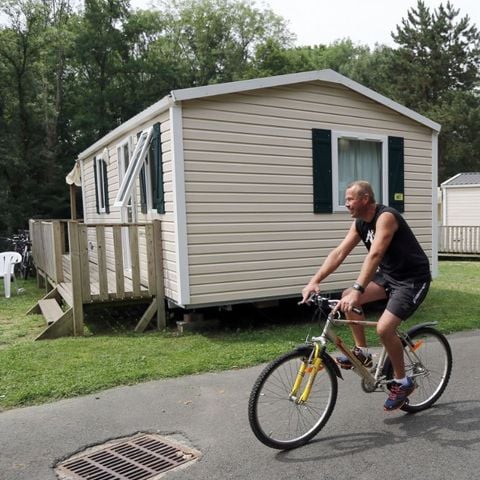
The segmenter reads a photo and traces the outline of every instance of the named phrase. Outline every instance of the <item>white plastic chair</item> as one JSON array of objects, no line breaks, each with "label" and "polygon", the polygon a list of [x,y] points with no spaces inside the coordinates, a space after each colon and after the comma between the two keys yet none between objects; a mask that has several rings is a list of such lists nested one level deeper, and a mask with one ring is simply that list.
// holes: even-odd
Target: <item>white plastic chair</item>
[{"label": "white plastic chair", "polygon": [[20,263],[23,257],[17,252],[13,252],[9,251],[0,253],[0,278],[3,278],[4,284],[5,297],[10,299],[10,288],[11,278],[13,277],[17,293],[18,295],[19,291],[14,271],[15,264]]}]

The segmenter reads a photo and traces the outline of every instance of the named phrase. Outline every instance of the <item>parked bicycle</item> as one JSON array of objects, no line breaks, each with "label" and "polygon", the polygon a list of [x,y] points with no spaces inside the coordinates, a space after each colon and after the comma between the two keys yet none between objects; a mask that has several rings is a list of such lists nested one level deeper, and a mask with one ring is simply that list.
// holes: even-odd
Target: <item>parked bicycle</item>
[{"label": "parked bicycle", "polygon": [[[305,444],[320,432],[330,418],[336,403],[339,378],[343,379],[339,367],[327,352],[327,344],[331,343],[350,359],[355,373],[361,377],[361,386],[364,392],[369,393],[380,391],[388,392],[393,382],[393,366],[384,347],[380,353],[377,364],[367,369],[352,353],[334,331],[335,325],[352,323],[373,327],[378,322],[345,320],[340,318],[340,312],[333,312],[338,301],[314,294],[308,302],[317,306],[314,317],[326,319],[322,334],[306,339],[305,343],[271,362],[262,372],[254,384],[249,400],[248,411],[250,425],[257,438],[268,447],[285,450],[295,448]],[[410,413],[419,412],[432,406],[440,397],[448,384],[452,367],[451,349],[445,336],[433,327],[437,322],[417,324],[405,333],[398,330],[397,334],[403,343],[406,374],[415,381],[416,389],[401,409]]]},{"label": "parked bicycle", "polygon": [[26,279],[30,276],[34,277],[36,272],[31,248],[32,247],[32,243],[30,239],[28,230],[21,230],[18,234],[14,235],[10,238],[6,238],[4,239],[9,246],[8,248],[12,251],[18,252],[22,257],[22,261],[15,266],[15,273],[19,275],[22,279]]}]

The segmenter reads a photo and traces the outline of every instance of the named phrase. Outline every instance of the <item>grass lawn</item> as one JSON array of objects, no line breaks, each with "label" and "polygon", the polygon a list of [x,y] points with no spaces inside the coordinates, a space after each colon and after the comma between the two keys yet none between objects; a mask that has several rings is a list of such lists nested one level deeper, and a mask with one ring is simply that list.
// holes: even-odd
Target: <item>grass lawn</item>
[{"label": "grass lawn", "polygon": [[[34,342],[34,338],[45,327],[43,318],[38,315],[25,316],[26,312],[44,292],[37,289],[33,281],[21,284],[26,290],[24,294],[7,299],[0,297],[0,410],[50,401],[62,398],[90,393],[114,386],[132,384],[148,380],[219,370],[245,367],[268,361],[304,340],[309,328],[318,333],[317,325],[298,319],[305,316],[294,310],[290,322],[262,322],[261,326],[242,322],[242,328],[236,328],[237,324],[232,321],[229,327],[203,333],[178,335],[175,331],[135,334],[126,330],[80,337]],[[478,316],[480,309],[480,262],[447,262],[440,262],[440,275],[433,283],[427,299],[407,325],[437,319],[441,331],[448,332],[480,328]],[[370,330],[370,343],[378,343],[374,334]],[[351,338],[345,327],[342,332],[345,338]]]}]

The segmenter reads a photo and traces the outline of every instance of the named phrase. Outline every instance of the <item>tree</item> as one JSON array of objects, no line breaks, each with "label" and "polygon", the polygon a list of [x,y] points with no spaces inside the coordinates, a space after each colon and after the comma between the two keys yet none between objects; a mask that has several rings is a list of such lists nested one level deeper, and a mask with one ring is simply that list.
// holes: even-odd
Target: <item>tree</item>
[{"label": "tree", "polygon": [[95,139],[105,134],[124,120],[121,115],[122,62],[125,46],[123,27],[129,15],[129,0],[85,0],[84,5],[85,10],[82,15],[77,15],[72,25],[73,39],[70,51],[68,52],[70,68],[68,80],[69,96],[69,113],[72,123],[71,127],[76,137],[77,148],[84,148]]},{"label": "tree", "polygon": [[184,66],[186,76],[184,80],[190,87],[237,80],[253,76],[252,64],[258,49],[267,42],[273,42],[283,48],[291,45],[293,37],[286,27],[285,21],[268,9],[260,10],[254,7],[252,2],[241,0],[174,0],[168,4],[164,4],[166,21],[165,46],[169,46],[170,51],[176,52],[176,57]]},{"label": "tree", "polygon": [[6,210],[1,222],[4,229],[16,228],[20,218],[31,213],[33,209],[28,205],[34,201],[31,195],[31,188],[38,164],[30,161],[38,156],[34,149],[39,139],[38,130],[38,112],[35,107],[35,97],[40,90],[37,60],[41,46],[39,35],[43,27],[44,12],[41,6],[27,0],[19,2],[2,2],[2,11],[9,16],[10,27],[0,29],[0,61],[4,75],[2,75],[2,119],[3,127],[0,142],[0,177],[3,184],[0,188],[5,191],[5,200]]},{"label": "tree", "polygon": [[441,101],[430,108],[430,116],[442,125],[442,129],[439,139],[439,178],[441,182],[460,172],[480,171],[480,138],[478,134],[480,130],[480,97],[474,92],[465,92],[453,91],[443,96]]},{"label": "tree", "polygon": [[471,91],[479,83],[480,51],[480,35],[475,25],[470,25],[470,18],[466,16],[456,21],[459,13],[449,1],[444,7],[442,3],[432,14],[422,0],[419,0],[417,6],[409,11],[406,19],[402,19],[402,26],[397,26],[396,33],[392,33],[392,37],[398,46],[392,67],[392,82],[406,106],[427,112],[431,104],[441,100],[446,93],[453,91]]},{"label": "tree", "polygon": [[480,170],[480,146],[474,133],[478,131],[479,103],[478,89],[480,78],[480,35],[475,25],[471,25],[468,16],[457,19],[459,12],[449,1],[445,7],[442,3],[433,13],[419,0],[417,6],[409,11],[407,17],[391,36],[400,47],[394,51],[390,68],[392,80],[390,90],[391,97],[443,125],[439,140],[439,180],[443,181],[450,176],[461,171]]}]

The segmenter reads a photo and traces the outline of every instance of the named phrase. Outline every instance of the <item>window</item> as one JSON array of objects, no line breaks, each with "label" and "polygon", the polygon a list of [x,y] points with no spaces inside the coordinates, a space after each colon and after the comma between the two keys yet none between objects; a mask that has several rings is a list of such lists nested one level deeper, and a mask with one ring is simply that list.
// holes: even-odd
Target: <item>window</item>
[{"label": "window", "polygon": [[355,180],[366,180],[372,185],[377,202],[384,203],[384,199],[388,197],[388,184],[387,180],[388,138],[379,136],[361,137],[357,135],[337,132],[332,132],[332,179],[333,201],[333,211],[344,211],[345,192],[348,185]]},{"label": "window", "polygon": [[[117,156],[118,170],[119,182],[121,183],[125,177],[127,171],[130,163],[132,148],[132,137],[128,137],[121,142],[117,147]],[[136,211],[134,199],[135,197],[135,188],[133,187],[129,195],[128,200],[121,213],[122,222],[126,222],[131,223],[136,221]]]},{"label": "window", "polygon": [[107,170],[107,164],[105,158],[108,158],[108,153],[105,148],[103,156],[98,156],[94,157],[93,165],[94,167],[95,194],[96,202],[96,208],[97,214],[105,213],[109,213],[108,187]]},{"label": "window", "polygon": [[141,201],[141,211],[145,213],[154,209],[159,213],[165,213],[162,157],[160,128],[160,124],[158,123],[153,126],[153,132],[149,150],[140,173]]},{"label": "window", "polygon": [[149,149],[149,147],[152,136],[153,126],[141,132],[130,161],[121,182],[114,206],[125,207],[130,200],[135,182],[135,180],[139,174],[144,162]]},{"label": "window", "polygon": [[367,180],[372,184],[377,201],[392,206],[402,213],[404,209],[404,140],[400,137],[389,137],[378,135],[368,135],[317,129],[312,129],[313,186],[314,206],[314,213],[328,213],[345,210],[344,203],[345,187],[354,180]]}]

